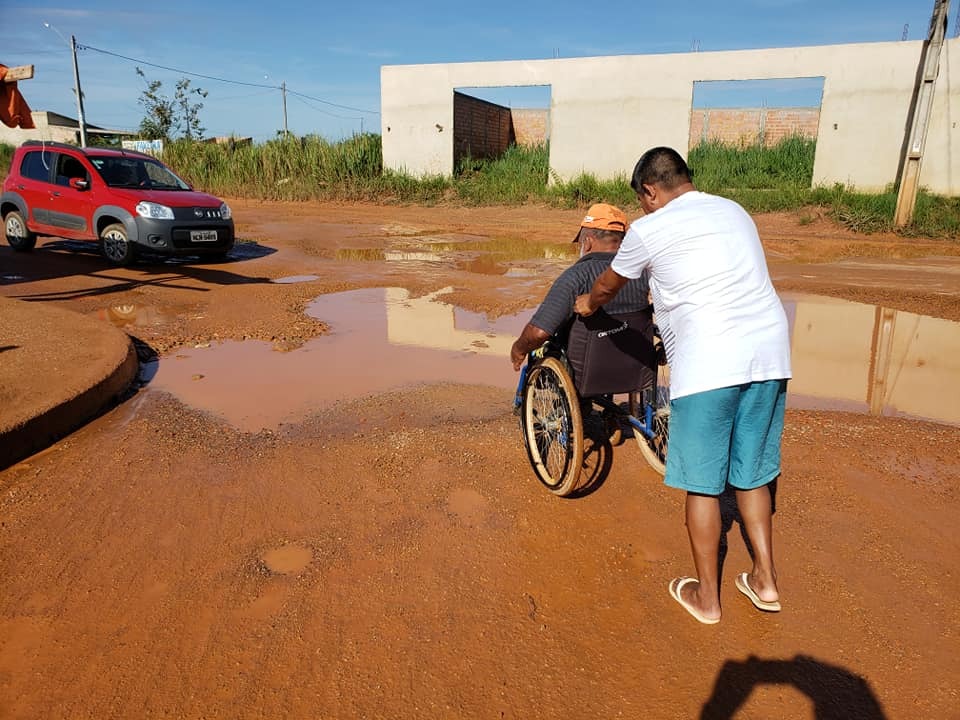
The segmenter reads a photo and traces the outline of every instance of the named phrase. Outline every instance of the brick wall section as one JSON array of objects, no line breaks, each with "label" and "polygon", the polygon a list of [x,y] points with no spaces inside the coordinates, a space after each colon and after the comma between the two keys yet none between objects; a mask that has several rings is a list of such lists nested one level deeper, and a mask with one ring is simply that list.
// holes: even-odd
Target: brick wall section
[{"label": "brick wall section", "polygon": [[689,145],[691,149],[705,140],[719,140],[725,144],[740,145],[750,145],[756,143],[762,134],[766,146],[774,145],[784,138],[796,134],[816,140],[820,113],[819,108],[739,108],[735,109],[691,109],[690,122]]},{"label": "brick wall section", "polygon": [[454,91],[453,115],[454,113],[454,164],[455,168],[461,158],[468,155],[475,158],[495,158],[502,154],[514,140],[510,109],[493,103],[460,93]]},{"label": "brick wall section", "polygon": [[543,144],[549,139],[549,110],[545,108],[514,108],[511,113],[516,144],[522,146],[535,146]]}]

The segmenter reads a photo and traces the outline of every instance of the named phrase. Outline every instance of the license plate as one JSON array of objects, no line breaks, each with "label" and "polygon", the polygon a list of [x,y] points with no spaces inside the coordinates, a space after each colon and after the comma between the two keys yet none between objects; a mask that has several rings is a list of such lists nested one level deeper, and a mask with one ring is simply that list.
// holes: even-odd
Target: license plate
[{"label": "license plate", "polygon": [[201,231],[190,231],[190,238],[191,242],[216,242],[218,238],[216,230],[203,230]]}]

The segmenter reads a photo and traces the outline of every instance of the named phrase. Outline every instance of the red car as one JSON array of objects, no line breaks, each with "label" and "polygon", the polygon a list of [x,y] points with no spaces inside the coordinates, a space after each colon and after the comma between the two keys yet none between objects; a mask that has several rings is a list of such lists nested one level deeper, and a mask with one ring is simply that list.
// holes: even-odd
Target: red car
[{"label": "red car", "polygon": [[229,205],[214,196],[195,191],[163,164],[151,156],[133,151],[75,147],[65,144],[37,141],[28,141],[15,150],[0,196],[0,209],[7,241],[14,250],[27,251],[35,246],[37,235],[54,236],[69,239],[99,242],[103,255],[116,265],[130,265],[141,249],[162,255],[224,258],[234,245],[234,225]]}]

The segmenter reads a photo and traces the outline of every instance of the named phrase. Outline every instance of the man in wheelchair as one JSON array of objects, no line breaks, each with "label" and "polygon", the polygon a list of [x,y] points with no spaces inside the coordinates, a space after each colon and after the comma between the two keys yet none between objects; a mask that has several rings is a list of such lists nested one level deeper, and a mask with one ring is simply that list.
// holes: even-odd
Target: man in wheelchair
[{"label": "man in wheelchair", "polygon": [[619,249],[627,228],[626,216],[619,208],[601,202],[590,207],[573,241],[580,244],[580,258],[555,280],[544,299],[511,348],[511,358],[514,369],[519,371],[529,353],[550,340],[554,346],[564,349],[578,393],[582,398],[642,388],[651,382],[657,365],[657,356],[653,344],[653,317],[646,275],[629,281],[615,298],[604,307],[604,311],[585,318],[575,315],[573,308],[577,296],[589,292],[597,277],[606,270]]}]

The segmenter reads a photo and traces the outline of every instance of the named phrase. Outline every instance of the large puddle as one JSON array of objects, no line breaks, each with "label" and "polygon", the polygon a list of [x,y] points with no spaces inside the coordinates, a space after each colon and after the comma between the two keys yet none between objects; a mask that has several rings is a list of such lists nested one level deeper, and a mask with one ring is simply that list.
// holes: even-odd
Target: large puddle
[{"label": "large puddle", "polygon": [[307,415],[337,402],[429,383],[452,382],[515,388],[517,376],[509,362],[509,348],[531,313],[489,320],[486,316],[457,308],[442,301],[445,291],[414,299],[402,288],[360,290],[321,296],[307,307],[307,313],[329,324],[332,331],[291,352],[276,352],[270,343],[256,341],[226,342],[206,348],[184,349],[162,360],[150,386],[176,394],[184,403],[215,413],[242,430],[255,431],[301,420]]},{"label": "large puddle", "polygon": [[[445,290],[415,299],[398,287],[346,292],[321,296],[308,307],[309,314],[330,324],[331,332],[291,352],[276,352],[268,342],[226,342],[206,348],[185,349],[162,359],[151,386],[174,394],[187,404],[215,413],[242,430],[276,429],[281,423],[293,423],[333,403],[428,383],[448,382],[489,385],[513,390],[517,377],[508,360],[510,346],[533,310],[494,320],[444,302]],[[846,410],[876,414],[901,415],[960,425],[960,325],[948,321],[872,306],[818,297],[783,295],[791,327],[794,377],[789,386],[789,407]]]}]

